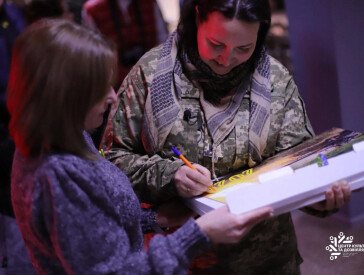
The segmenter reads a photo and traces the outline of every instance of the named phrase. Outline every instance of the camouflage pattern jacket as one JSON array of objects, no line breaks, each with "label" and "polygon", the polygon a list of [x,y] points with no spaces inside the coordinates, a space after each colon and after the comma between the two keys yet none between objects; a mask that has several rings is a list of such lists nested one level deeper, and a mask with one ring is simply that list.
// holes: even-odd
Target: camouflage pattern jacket
[{"label": "camouflage pattern jacket", "polygon": [[[176,146],[187,159],[194,163],[198,163],[211,170],[211,153],[212,141],[206,126],[203,112],[199,100],[199,91],[186,77],[182,77],[182,90],[181,107],[178,117],[166,139],[163,150],[154,155],[148,155],[143,147],[141,138],[144,104],[160,52],[162,46],[158,46],[143,56],[125,79],[119,91],[119,105],[113,120],[112,131],[106,135],[106,156],[124,172],[130,179],[137,194],[142,202],[154,203],[176,195],[173,179],[175,173],[183,163],[173,153],[170,146]],[[220,245],[214,247],[218,260],[217,264],[203,271],[208,273],[271,274],[299,274],[299,265],[302,261],[297,249],[296,237],[290,214],[284,214],[257,225],[238,245]],[[286,69],[276,60],[270,56],[271,66],[272,99],[270,112],[271,120],[267,146],[262,157],[268,157],[293,146],[313,136],[313,130],[308,120],[303,101],[298,93],[296,85]],[[250,94],[248,88],[237,114],[239,118],[235,127],[228,136],[217,149],[218,161],[215,165],[215,170],[217,177],[237,169],[247,167],[247,155],[249,120],[249,101]],[[188,120],[182,119],[186,110],[190,111],[192,117]]]}]

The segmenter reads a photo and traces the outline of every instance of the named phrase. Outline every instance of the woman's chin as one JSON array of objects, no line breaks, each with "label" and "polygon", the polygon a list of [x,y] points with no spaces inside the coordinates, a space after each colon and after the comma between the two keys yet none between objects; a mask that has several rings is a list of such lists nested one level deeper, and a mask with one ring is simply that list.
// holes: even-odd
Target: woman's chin
[{"label": "woman's chin", "polygon": [[92,132],[103,124],[103,118],[100,119],[100,120],[91,124],[85,125],[85,130],[89,132]]},{"label": "woman's chin", "polygon": [[212,64],[214,65],[210,65],[210,67],[215,73],[219,75],[223,75],[228,74],[231,70],[232,68],[230,66],[228,67],[223,66],[216,63]]},{"label": "woman's chin", "polygon": [[228,74],[231,70],[232,69],[218,69],[214,70],[215,73],[219,75],[224,75]]}]

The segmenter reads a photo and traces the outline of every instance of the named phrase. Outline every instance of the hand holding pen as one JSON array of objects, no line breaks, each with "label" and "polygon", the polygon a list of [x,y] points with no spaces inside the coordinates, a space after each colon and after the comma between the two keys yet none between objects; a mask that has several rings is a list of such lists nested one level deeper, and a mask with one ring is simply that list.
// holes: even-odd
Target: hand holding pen
[{"label": "hand holding pen", "polygon": [[179,157],[179,158],[183,160],[186,166],[181,166],[177,171],[174,177],[175,184],[178,192],[181,197],[193,197],[201,194],[207,191],[211,188],[213,188],[211,178],[211,174],[209,170],[202,166],[198,164],[192,165],[176,148],[172,147],[172,149]]}]

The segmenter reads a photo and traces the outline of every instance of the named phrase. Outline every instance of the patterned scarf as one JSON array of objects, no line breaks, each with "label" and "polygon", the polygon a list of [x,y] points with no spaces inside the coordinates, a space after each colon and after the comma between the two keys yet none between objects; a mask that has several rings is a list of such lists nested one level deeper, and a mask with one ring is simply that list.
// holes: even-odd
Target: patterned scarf
[{"label": "patterned scarf", "polygon": [[[234,87],[229,87],[230,90],[237,90],[229,93],[226,97],[222,97],[221,102],[216,106],[205,100],[203,96],[203,87],[201,93],[200,100],[204,110],[208,128],[214,143],[214,149],[218,146],[235,125],[237,116],[236,115],[240,105],[248,84],[251,86],[250,104],[249,141],[249,165],[253,166],[262,160],[261,156],[266,146],[267,142],[270,120],[271,87],[270,80],[270,63],[269,58],[264,49],[261,53],[258,65],[254,72],[250,78],[241,79],[240,83],[235,83]],[[177,56],[177,35],[175,31],[164,44],[160,55],[144,108],[144,116],[142,132],[142,138],[143,144],[148,154],[152,155],[162,150],[165,141],[180,111],[181,89],[182,64]],[[189,67],[189,71],[197,75],[196,70],[198,71],[188,59],[184,58],[183,63]],[[236,70],[239,76],[245,70],[243,66]],[[234,69],[231,73],[235,73]]]}]

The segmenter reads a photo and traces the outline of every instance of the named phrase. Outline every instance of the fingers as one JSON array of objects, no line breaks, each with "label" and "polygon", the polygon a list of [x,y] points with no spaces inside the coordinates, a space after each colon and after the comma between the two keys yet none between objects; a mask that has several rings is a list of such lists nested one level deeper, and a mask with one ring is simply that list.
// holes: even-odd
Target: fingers
[{"label": "fingers", "polygon": [[209,186],[211,186],[212,182],[210,176],[210,172],[204,167],[200,165],[194,165],[199,170],[194,170],[187,166],[181,166],[177,171],[174,178],[176,186],[178,192],[181,197],[185,197],[187,198],[199,195],[203,193],[208,190]]},{"label": "fingers", "polygon": [[236,243],[240,241],[243,236],[244,236],[257,224],[268,218],[273,217],[273,209],[270,207],[265,207],[263,208],[239,215],[233,214],[226,209],[227,213],[224,215],[230,215],[231,221],[230,220],[231,228],[230,240],[226,240],[227,242],[232,243]]},{"label": "fingers", "polygon": [[188,177],[186,177],[186,178],[183,184],[182,183],[184,190],[185,190],[187,195],[194,196],[196,196],[203,193],[204,192],[208,189],[208,186],[200,184],[199,183],[192,180]]},{"label": "fingers", "polygon": [[334,201],[334,208],[339,208],[343,206],[344,204],[344,195],[341,186],[337,183],[335,183],[332,189],[334,193],[335,200]]},{"label": "fingers", "polygon": [[335,208],[339,208],[349,201],[350,201],[351,195],[350,184],[349,186],[348,182],[344,181],[345,182],[335,183],[333,187],[335,199]]},{"label": "fingers", "polygon": [[198,169],[197,171],[187,167],[188,169],[187,174],[186,174],[188,178],[196,183],[196,184],[201,185],[207,187],[211,186],[212,184],[210,172],[204,167],[200,165],[193,165]]},{"label": "fingers", "polygon": [[350,201],[351,199],[351,195],[352,191],[351,190],[350,185],[349,183],[345,181],[342,185],[342,188],[344,196],[344,202],[346,203]]},{"label": "fingers", "polygon": [[326,198],[325,209],[322,210],[331,210],[341,208],[345,203],[349,202],[351,198],[351,194],[350,185],[345,181],[339,183],[335,183],[332,188],[332,189],[326,191]]},{"label": "fingers", "polygon": [[244,236],[256,225],[261,222],[269,218],[273,217],[273,209],[270,207],[263,207],[265,208],[258,209],[243,215],[241,215],[242,221],[242,226],[238,229],[240,229],[239,232],[240,236],[239,237],[236,241],[238,242]]},{"label": "fingers", "polygon": [[310,205],[311,208],[321,211],[327,210],[328,211],[340,208],[346,203],[350,201],[351,197],[351,191],[349,183],[347,181],[343,181],[341,182],[335,183],[332,188],[326,191],[325,194],[326,200],[321,202]]},{"label": "fingers", "polygon": [[326,200],[324,207],[318,210],[333,210],[335,207],[335,200],[334,193],[333,189],[330,189],[325,192]]},{"label": "fingers", "polygon": [[265,219],[271,217],[272,213],[272,208],[268,207],[252,211],[248,213],[239,215],[232,214],[228,209],[226,205],[222,207],[214,210],[202,216],[195,221],[199,226],[210,238],[212,242],[217,243],[236,243],[240,241],[242,237],[248,233],[255,225]]},{"label": "fingers", "polygon": [[264,220],[268,218],[273,216],[273,209],[270,207],[263,207],[265,208],[258,209],[245,214],[239,215],[238,216],[242,225],[242,227],[252,227]]},{"label": "fingers", "polygon": [[206,178],[211,179],[211,173],[208,169],[203,166],[198,164],[194,164],[193,166],[195,166],[198,171],[206,177]]}]

